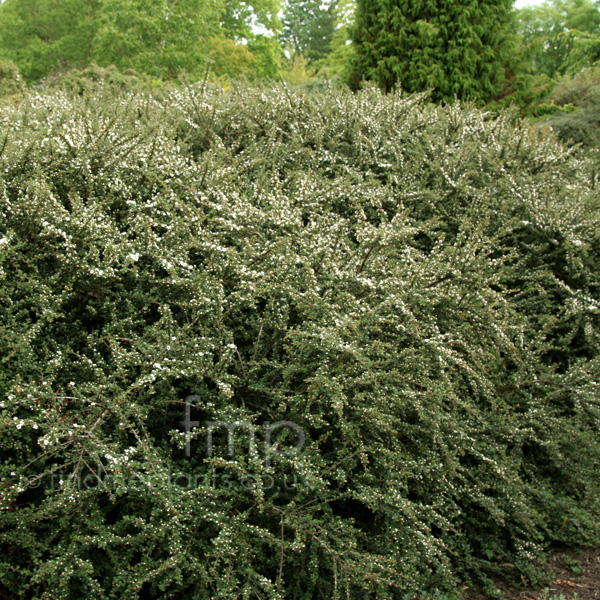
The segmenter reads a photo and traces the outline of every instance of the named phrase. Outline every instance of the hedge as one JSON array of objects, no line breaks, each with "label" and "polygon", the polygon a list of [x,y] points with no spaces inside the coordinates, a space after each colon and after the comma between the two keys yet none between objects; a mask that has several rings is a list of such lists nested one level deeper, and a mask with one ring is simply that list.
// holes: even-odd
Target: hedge
[{"label": "hedge", "polygon": [[[424,96],[382,95],[378,90],[303,92],[282,87],[223,91],[204,86],[170,90],[161,95],[100,85],[81,94],[38,91],[0,110],[0,592],[13,599],[359,599],[458,598],[463,585],[479,584],[491,594],[495,575],[542,577],[539,564],[549,543],[592,544],[599,542],[599,307],[600,239],[597,166],[554,141],[515,123],[514,113],[491,114],[469,106],[435,107]],[[233,431],[234,451],[221,424],[246,423]],[[197,427],[182,428],[186,409]]]}]

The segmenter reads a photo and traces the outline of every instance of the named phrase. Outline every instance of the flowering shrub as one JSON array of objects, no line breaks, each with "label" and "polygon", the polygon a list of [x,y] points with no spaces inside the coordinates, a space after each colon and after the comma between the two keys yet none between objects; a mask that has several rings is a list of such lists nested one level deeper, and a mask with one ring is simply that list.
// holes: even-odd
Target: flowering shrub
[{"label": "flowering shrub", "polygon": [[[172,90],[160,97],[101,88],[82,96],[33,94],[0,113],[0,591],[14,599],[419,598],[437,591],[456,597],[461,584],[512,569],[535,578],[534,563],[549,542],[592,543],[598,540],[600,232],[595,165],[526,129],[514,129],[510,113],[499,117],[467,107],[434,108],[417,96],[383,95],[371,88],[359,92],[293,93],[286,89]],[[256,439],[231,426],[235,450],[220,424],[256,424]]]}]

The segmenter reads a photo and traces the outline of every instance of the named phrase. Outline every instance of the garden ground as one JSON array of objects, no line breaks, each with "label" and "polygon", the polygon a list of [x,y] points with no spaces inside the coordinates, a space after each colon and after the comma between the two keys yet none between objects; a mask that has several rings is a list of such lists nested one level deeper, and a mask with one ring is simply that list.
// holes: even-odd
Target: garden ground
[{"label": "garden ground", "polygon": [[[547,584],[537,588],[525,587],[515,580],[505,579],[496,582],[501,594],[510,600],[564,600],[595,600],[600,598],[600,548],[576,550],[556,546],[551,552],[546,566],[551,577]],[[488,597],[471,590],[466,590],[466,600],[483,600]]]}]

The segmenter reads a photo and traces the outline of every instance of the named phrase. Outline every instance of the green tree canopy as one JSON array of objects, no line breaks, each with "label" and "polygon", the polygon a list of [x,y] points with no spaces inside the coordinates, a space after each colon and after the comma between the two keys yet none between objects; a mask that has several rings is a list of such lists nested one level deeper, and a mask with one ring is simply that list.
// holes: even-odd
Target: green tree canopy
[{"label": "green tree canopy", "polygon": [[278,14],[281,8],[280,0],[255,0],[251,2],[235,0],[8,0],[0,6],[0,58],[14,61],[28,81],[37,81],[51,73],[77,68],[82,69],[93,63],[103,66],[116,65],[120,70],[131,69],[159,78],[172,78],[182,71],[195,77],[203,71],[211,52],[225,75],[247,74],[253,68],[258,76],[274,77],[277,73],[281,53],[277,41],[280,24]]},{"label": "green tree canopy", "polygon": [[600,58],[600,16],[599,3],[591,0],[548,0],[541,5],[526,7],[517,12],[518,31],[522,40],[522,54],[531,73],[554,78],[564,75],[568,70],[577,70]]},{"label": "green tree canopy", "polygon": [[255,37],[257,29],[265,31],[273,35],[278,33],[281,27],[281,22],[279,16],[282,6],[281,0],[224,0],[221,18],[221,23],[224,33],[236,41],[249,40]]},{"label": "green tree canopy", "polygon": [[319,0],[287,0],[285,7],[285,15],[283,21],[283,29],[280,39],[283,46],[293,53],[303,54],[310,63],[323,59],[331,52],[331,45],[334,35],[336,23],[336,10],[340,0],[333,0],[328,3],[324,3]]},{"label": "green tree canopy", "polygon": [[335,7],[335,29],[330,46],[331,51],[324,63],[324,70],[328,76],[348,83],[352,77],[352,70],[354,63],[354,46],[352,43],[352,30],[355,22],[356,0],[339,0]]},{"label": "green tree canopy", "polygon": [[98,62],[104,65],[113,64],[122,69],[130,68],[159,77],[174,78],[181,69],[195,76],[204,68],[208,47],[208,40],[219,31],[219,14],[211,0],[182,0],[165,2],[161,0],[103,0],[102,14],[95,42],[95,55]]},{"label": "green tree canopy", "polygon": [[[279,73],[281,65],[282,51],[278,38],[282,25],[279,15],[282,9],[282,0],[254,0],[247,2],[243,0],[227,0],[221,15],[221,24],[223,35],[243,46],[250,56],[251,60],[245,73],[240,73],[252,78],[265,79],[275,79]],[[226,65],[225,71],[231,71],[230,65]],[[238,53],[243,49],[238,48]]]},{"label": "green tree canopy", "polygon": [[8,0],[0,5],[0,57],[15,61],[26,80],[38,80],[51,71],[85,66],[93,60],[93,43],[97,27],[97,21],[100,8],[100,0]]}]

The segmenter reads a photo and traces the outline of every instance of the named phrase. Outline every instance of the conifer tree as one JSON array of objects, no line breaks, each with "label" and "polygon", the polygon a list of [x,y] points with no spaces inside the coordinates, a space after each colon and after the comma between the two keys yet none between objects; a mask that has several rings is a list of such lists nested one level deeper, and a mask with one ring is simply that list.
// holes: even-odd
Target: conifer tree
[{"label": "conifer tree", "polygon": [[405,91],[414,92],[432,89],[434,100],[471,99],[477,101],[487,101],[502,95],[506,82],[506,73],[513,55],[514,43],[510,25],[511,21],[512,0],[459,0],[451,2],[440,0],[357,0],[357,16],[353,37],[356,48],[354,75],[355,82],[364,79],[374,80],[387,92],[398,83]]}]

